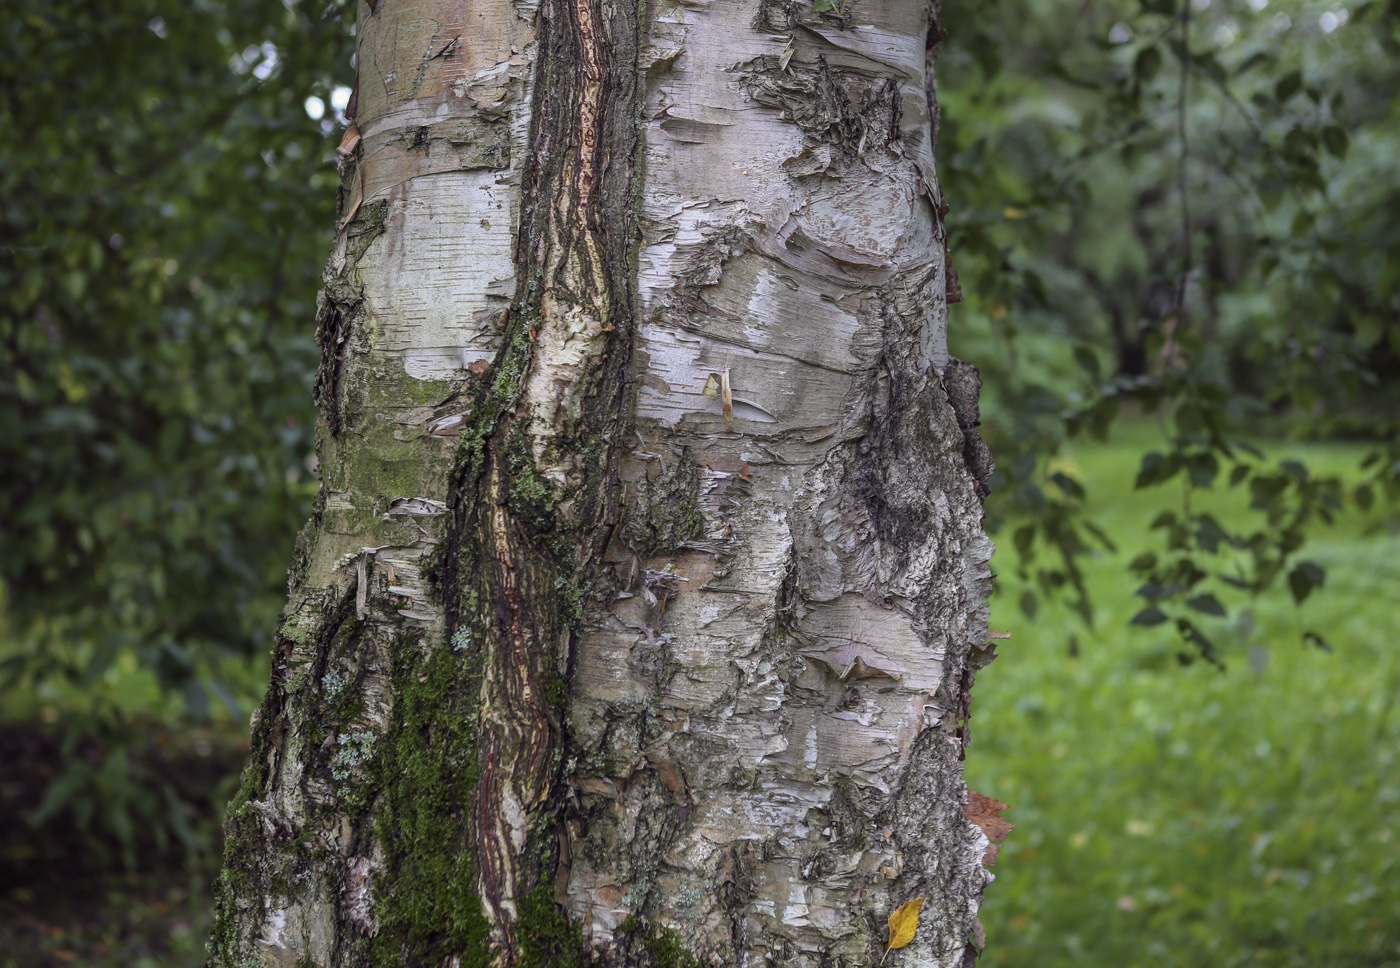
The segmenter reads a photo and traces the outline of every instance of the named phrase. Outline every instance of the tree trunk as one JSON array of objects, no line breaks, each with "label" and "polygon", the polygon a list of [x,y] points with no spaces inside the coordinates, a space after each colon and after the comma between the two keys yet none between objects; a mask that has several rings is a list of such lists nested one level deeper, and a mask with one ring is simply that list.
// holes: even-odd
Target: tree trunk
[{"label": "tree trunk", "polygon": [[886,917],[905,900],[926,897],[915,941],[889,956],[890,965],[961,965],[971,957],[987,842],[960,771],[973,669],[986,661],[990,543],[981,531],[981,499],[991,464],[976,432],[976,370],[946,357],[945,244],[931,148],[937,9],[917,0],[848,0],[846,13],[818,13],[804,0],[382,0],[360,6],[356,124],[344,142],[342,215],[319,315],[322,495],[298,545],[267,698],[254,719],[252,757],[230,811],[212,963],[219,966],[875,965],[887,945]]}]

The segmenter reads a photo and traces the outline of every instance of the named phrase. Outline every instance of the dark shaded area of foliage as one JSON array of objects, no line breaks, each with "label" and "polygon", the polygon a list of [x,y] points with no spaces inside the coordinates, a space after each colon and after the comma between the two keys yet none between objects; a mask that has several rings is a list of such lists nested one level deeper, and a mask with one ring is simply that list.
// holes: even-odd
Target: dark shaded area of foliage
[{"label": "dark shaded area of foliage", "polygon": [[[209,846],[217,842],[219,820],[248,746],[210,729],[176,732],[145,723],[139,743],[123,742],[121,737],[75,736],[60,729],[35,724],[0,728],[0,827],[10,834],[0,846],[0,965],[202,964],[209,916],[208,882],[217,868]],[[77,799],[77,809],[54,814],[39,836],[16,837],[74,778],[92,785],[91,795]],[[92,835],[113,824],[130,830],[127,840]]]},{"label": "dark shaded area of foliage", "polygon": [[0,25],[0,192],[0,512],[6,532],[0,553],[5,648],[0,688],[62,679],[88,689],[126,655],[154,673],[161,687],[182,692],[197,719],[206,714],[221,654],[250,654],[267,635],[281,598],[286,557],[315,485],[306,466],[314,417],[307,388],[316,353],[307,333],[336,192],[327,129],[309,120],[302,101],[349,73],[349,47],[340,12],[265,0],[170,5],[132,0],[104,4],[44,1],[12,4]]}]

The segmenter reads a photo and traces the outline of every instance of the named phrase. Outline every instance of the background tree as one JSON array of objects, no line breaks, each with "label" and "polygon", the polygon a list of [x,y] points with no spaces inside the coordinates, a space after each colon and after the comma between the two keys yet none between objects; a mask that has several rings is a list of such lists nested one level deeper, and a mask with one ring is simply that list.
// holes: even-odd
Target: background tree
[{"label": "background tree", "polygon": [[[1174,620],[1189,653],[1221,661],[1210,625],[1231,601],[1250,600],[1283,583],[1300,603],[1323,582],[1324,571],[1300,552],[1311,525],[1329,522],[1349,501],[1368,508],[1378,491],[1397,495],[1395,370],[1400,246],[1386,216],[1400,187],[1385,158],[1394,150],[1396,10],[1380,3],[1144,2],[1032,3],[999,15],[997,5],[950,9],[943,158],[954,206],[948,225],[968,298],[962,346],[989,367],[991,443],[1001,459],[991,521],[1019,519],[1012,535],[1021,573],[1032,579],[1021,608],[1031,618],[1041,597],[1070,593],[1086,621],[1093,612],[1080,568],[1092,549],[1113,549],[1114,540],[1086,513],[1082,485],[1055,465],[1058,446],[1075,434],[1105,435],[1122,407],[1162,415],[1162,447],[1143,456],[1138,487],[1180,484],[1180,505],[1159,520],[1160,544],[1136,557],[1144,625]],[[1263,427],[1302,436],[1371,439],[1367,479],[1350,485],[1309,474],[1303,464],[1270,461],[1243,437]],[[1218,481],[1245,494],[1228,516],[1191,506]]]}]

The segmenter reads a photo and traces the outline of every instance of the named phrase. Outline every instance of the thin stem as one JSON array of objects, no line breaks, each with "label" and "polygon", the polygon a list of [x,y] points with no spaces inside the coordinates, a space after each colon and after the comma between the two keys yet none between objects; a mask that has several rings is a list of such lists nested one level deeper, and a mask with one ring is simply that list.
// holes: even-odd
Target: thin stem
[{"label": "thin stem", "polygon": [[1187,170],[1189,153],[1187,115],[1191,52],[1189,44],[1190,12],[1190,0],[1182,0],[1181,25],[1181,60],[1178,108],[1178,124],[1180,147],[1178,180],[1183,241],[1183,259],[1179,280],[1177,298],[1177,330],[1185,323],[1187,284],[1192,262],[1192,239]]}]

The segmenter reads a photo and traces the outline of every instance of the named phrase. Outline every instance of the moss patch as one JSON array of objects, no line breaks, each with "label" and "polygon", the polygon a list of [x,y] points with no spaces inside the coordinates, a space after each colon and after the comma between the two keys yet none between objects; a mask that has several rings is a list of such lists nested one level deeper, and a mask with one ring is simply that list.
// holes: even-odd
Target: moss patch
[{"label": "moss patch", "polygon": [[372,942],[372,964],[380,966],[438,966],[457,955],[463,968],[485,968],[491,961],[488,923],[478,898],[470,838],[472,797],[479,770],[476,752],[476,704],[479,693],[480,660],[474,649],[437,648],[425,656],[418,634],[403,635],[393,654],[394,720],[378,761],[379,798],[376,811],[376,830],[387,860],[374,881],[381,929]]},{"label": "moss patch", "polygon": [[634,915],[630,915],[618,926],[617,934],[625,937],[627,947],[637,954],[645,951],[645,968],[700,968],[700,962],[681,940],[679,935],[671,928],[653,923],[644,924]]},{"label": "moss patch", "polygon": [[552,885],[544,883],[533,888],[519,903],[520,916],[517,925],[520,942],[520,968],[584,968],[589,963],[585,953],[582,926],[571,921],[556,902]]}]

